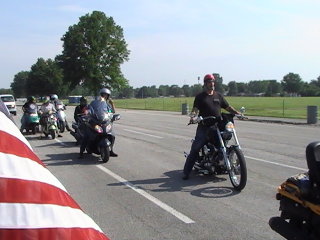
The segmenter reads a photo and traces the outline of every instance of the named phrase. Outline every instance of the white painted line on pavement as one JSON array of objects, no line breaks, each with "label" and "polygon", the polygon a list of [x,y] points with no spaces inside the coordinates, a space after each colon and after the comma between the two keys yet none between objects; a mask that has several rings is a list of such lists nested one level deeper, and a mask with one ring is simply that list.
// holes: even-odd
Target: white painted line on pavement
[{"label": "white painted line on pavement", "polygon": [[54,140],[64,146],[68,146],[68,145],[56,138]]},{"label": "white painted line on pavement", "polygon": [[144,133],[137,131],[126,129],[122,129],[126,131],[135,133],[148,136],[156,138],[162,139],[163,137],[158,136],[145,133]]},{"label": "white painted line on pavement", "polygon": [[125,179],[114,173],[108,169],[100,165],[97,165],[98,168],[106,173],[121,183],[125,185],[141,195],[149,200],[166,211],[173,215],[183,222],[188,224],[191,223],[195,223],[193,220],[164,203],[162,202],[158,199],[149,194],[143,190],[138,188],[134,185]]},{"label": "white painted line on pavement", "polygon": [[284,167],[295,169],[305,171],[307,171],[307,169],[297,167],[284,164],[274,162],[261,159],[248,156],[245,156],[245,158],[254,159],[252,160],[263,162],[272,164]]}]

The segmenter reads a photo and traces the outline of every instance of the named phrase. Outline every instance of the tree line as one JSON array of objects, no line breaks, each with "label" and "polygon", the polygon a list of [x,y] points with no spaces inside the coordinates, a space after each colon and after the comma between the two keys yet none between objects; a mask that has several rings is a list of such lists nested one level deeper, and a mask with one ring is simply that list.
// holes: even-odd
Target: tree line
[{"label": "tree line", "polygon": [[[11,89],[0,89],[0,92],[12,93],[17,97],[24,97],[32,95],[37,96],[44,96],[54,93],[60,96],[77,95],[96,95],[98,90],[103,87],[108,87],[112,89],[114,98],[135,98],[162,97],[172,96],[177,97],[182,96],[191,97],[202,91],[202,84],[184,85],[181,87],[177,85],[144,86],[139,88],[134,88],[128,84],[130,83],[123,75],[120,68],[121,64],[129,60],[129,56],[130,52],[127,48],[127,44],[123,35],[123,29],[115,23],[112,17],[108,17],[102,12],[94,10],[91,14],[87,14],[79,18],[79,22],[69,27],[68,31],[63,35],[61,39],[63,43],[63,51],[53,59],[45,59],[40,57],[31,67],[29,71],[20,71],[14,77],[13,81],[10,85]],[[320,76],[316,79],[305,83],[297,73],[287,73],[279,83],[277,80],[252,80],[247,83],[232,81],[227,84],[223,84],[223,77],[217,73],[213,73],[216,80],[215,86],[217,91],[229,96],[284,96],[288,95],[293,96],[320,96]]]},{"label": "tree line", "polygon": [[[301,96],[320,96],[320,76],[315,80],[311,80],[310,83],[306,82],[303,82],[299,74],[289,73],[283,77],[283,79],[279,82],[276,80],[253,80],[248,82],[248,83],[232,81],[227,84],[223,84],[223,78],[217,73],[213,73],[216,80],[215,89],[220,92],[228,96]],[[192,97],[202,91],[203,85],[201,84],[195,84],[191,86],[187,85],[180,87],[177,85],[161,85],[157,88],[156,86],[144,86],[140,88],[127,87],[114,91],[113,96],[119,98],[139,98],[170,97],[168,96],[178,97],[182,96],[187,97]]]}]

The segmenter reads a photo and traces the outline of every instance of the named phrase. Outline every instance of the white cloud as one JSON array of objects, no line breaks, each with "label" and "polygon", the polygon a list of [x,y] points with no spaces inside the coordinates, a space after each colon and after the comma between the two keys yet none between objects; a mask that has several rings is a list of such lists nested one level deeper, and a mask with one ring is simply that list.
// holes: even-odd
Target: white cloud
[{"label": "white cloud", "polygon": [[78,5],[63,5],[58,7],[58,9],[61,11],[67,12],[82,13],[86,13],[90,12],[90,9],[84,8]]}]

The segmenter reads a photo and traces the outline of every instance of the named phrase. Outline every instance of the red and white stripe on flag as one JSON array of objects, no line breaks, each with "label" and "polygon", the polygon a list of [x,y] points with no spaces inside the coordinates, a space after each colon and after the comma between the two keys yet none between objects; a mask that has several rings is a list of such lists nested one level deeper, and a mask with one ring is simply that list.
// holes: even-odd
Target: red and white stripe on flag
[{"label": "red and white stripe on flag", "polygon": [[30,145],[13,122],[0,111],[0,240],[34,240],[38,239],[55,240],[80,240],[84,239],[89,240],[108,240],[108,238],[94,221],[82,211],[80,207],[68,193],[61,183],[53,176],[33,151]]}]

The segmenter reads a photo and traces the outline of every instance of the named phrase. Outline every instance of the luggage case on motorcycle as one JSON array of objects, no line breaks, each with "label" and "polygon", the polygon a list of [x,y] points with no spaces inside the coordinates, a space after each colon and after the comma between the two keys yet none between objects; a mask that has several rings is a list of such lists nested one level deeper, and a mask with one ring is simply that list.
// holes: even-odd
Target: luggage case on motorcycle
[{"label": "luggage case on motorcycle", "polygon": [[305,173],[298,174],[289,178],[278,187],[277,200],[280,200],[280,205],[281,217],[272,217],[269,221],[270,227],[288,240],[320,240],[320,170],[320,142],[315,142],[308,145],[306,151],[307,162],[309,171]]}]

